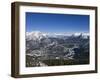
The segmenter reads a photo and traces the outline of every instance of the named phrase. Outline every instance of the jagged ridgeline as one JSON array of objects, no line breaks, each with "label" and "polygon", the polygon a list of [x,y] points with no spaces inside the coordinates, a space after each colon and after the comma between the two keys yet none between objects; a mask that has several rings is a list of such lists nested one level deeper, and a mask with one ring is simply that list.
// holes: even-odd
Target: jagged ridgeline
[{"label": "jagged ridgeline", "polygon": [[45,66],[52,66],[69,65],[74,65],[89,64],[89,34],[87,33],[82,33],[66,34],[56,34],[58,33],[51,34],[47,33],[43,33],[39,31],[35,31],[31,32],[27,32],[26,35],[26,67],[30,67]]}]

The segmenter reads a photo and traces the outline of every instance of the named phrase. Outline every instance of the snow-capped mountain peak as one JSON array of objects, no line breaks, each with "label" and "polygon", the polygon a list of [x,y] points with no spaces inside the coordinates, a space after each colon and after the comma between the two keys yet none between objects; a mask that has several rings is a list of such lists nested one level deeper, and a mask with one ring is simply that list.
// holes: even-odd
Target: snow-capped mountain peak
[{"label": "snow-capped mountain peak", "polygon": [[49,34],[51,33],[45,33],[38,31],[34,31],[30,32],[26,32],[26,39],[29,40],[41,40],[43,38],[52,37],[59,38],[63,38],[65,35],[66,37],[73,36],[73,37],[82,36],[84,38],[88,38],[89,34],[90,33],[62,33],[64,34],[59,33],[55,33]]},{"label": "snow-capped mountain peak", "polygon": [[39,31],[33,31],[31,32],[27,32],[26,34],[26,38],[29,40],[36,40],[39,39],[37,40],[43,39],[41,38],[48,36],[46,34]]},{"label": "snow-capped mountain peak", "polygon": [[87,39],[89,35],[89,33],[75,33],[74,36],[81,36],[83,38]]}]

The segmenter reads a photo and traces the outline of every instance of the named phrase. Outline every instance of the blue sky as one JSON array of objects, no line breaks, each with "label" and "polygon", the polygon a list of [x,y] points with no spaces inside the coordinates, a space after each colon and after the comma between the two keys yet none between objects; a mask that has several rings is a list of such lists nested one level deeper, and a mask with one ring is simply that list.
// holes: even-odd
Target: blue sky
[{"label": "blue sky", "polygon": [[89,16],[87,15],[79,15],[63,14],[59,14],[43,13],[38,13],[26,12],[26,32],[37,31],[45,32],[50,33],[64,33],[69,32],[67,33],[80,32],[89,32]]}]

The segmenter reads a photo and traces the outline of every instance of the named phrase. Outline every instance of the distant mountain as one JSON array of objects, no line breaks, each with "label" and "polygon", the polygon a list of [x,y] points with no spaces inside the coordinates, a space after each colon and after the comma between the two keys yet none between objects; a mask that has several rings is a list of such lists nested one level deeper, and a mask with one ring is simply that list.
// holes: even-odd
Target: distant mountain
[{"label": "distant mountain", "polygon": [[41,40],[43,38],[51,38],[49,37],[56,38],[67,38],[71,36],[73,37],[77,37],[80,36],[84,38],[88,38],[89,34],[90,33],[76,33],[72,34],[71,32],[71,34],[67,33],[63,34],[59,33],[55,33],[49,34],[51,33],[45,33],[38,31],[34,31],[32,32],[27,32],[26,35],[26,39],[29,40]]},{"label": "distant mountain", "polygon": [[29,40],[39,40],[43,38],[47,37],[47,34],[43,33],[39,31],[34,31],[32,32],[27,32],[26,35],[26,39]]}]

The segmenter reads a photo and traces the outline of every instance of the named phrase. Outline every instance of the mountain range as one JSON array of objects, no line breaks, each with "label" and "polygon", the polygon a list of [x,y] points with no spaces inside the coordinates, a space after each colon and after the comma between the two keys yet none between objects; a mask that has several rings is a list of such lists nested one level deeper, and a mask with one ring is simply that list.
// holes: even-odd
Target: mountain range
[{"label": "mountain range", "polygon": [[43,38],[51,38],[49,37],[58,38],[65,38],[66,37],[67,38],[72,36],[73,37],[77,37],[81,35],[83,38],[88,38],[89,34],[90,33],[50,33],[52,34],[48,33],[44,33],[39,31],[33,31],[31,32],[26,32],[26,39],[29,40],[38,40],[36,39],[41,40]]},{"label": "mountain range", "polygon": [[[38,31],[34,31],[32,32],[27,32],[26,35],[26,54],[27,58],[26,60],[27,66],[34,66],[39,65],[40,67],[40,63],[42,63],[46,65],[56,65],[56,63],[54,63],[55,60],[58,61],[59,65],[62,64],[61,60],[65,60],[63,61],[69,60],[73,60],[73,62],[71,63],[63,63],[66,64],[79,64],[83,63],[81,64],[90,63],[88,62],[89,58],[89,34],[87,33],[79,33],[69,34],[65,33],[65,34],[58,33],[54,33],[50,34],[51,33],[45,33]],[[50,60],[51,61],[52,59],[53,63],[51,64]],[[39,62],[36,62],[37,61]]]}]

